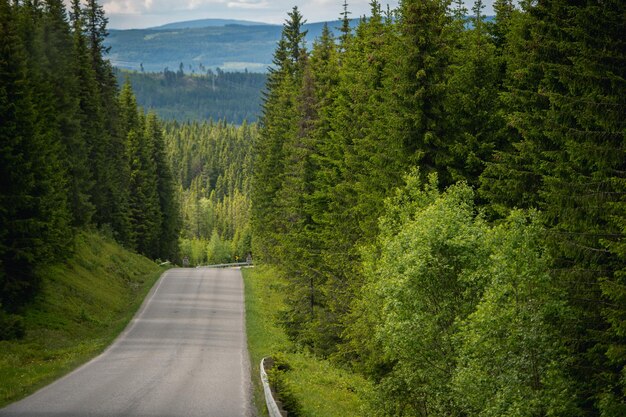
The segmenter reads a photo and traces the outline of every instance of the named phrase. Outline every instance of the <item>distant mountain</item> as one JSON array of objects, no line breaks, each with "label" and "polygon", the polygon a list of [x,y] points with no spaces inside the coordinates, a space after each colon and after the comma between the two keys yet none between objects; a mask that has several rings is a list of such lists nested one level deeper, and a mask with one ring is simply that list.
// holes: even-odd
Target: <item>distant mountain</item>
[{"label": "distant mountain", "polygon": [[[248,25],[225,23],[229,22],[243,22],[232,20],[202,20],[198,21],[173,23],[159,28],[124,30],[110,30],[110,34],[106,41],[106,45],[111,47],[109,58],[114,66],[124,69],[151,72],[160,72],[167,68],[175,71],[179,69],[181,62],[186,74],[205,74],[207,70],[219,68],[225,71],[237,71],[266,72],[271,63],[276,44],[280,37],[282,29],[281,25],[262,24],[254,25],[250,21]],[[324,22],[305,25],[304,29],[308,30],[307,41],[310,48],[314,39],[321,34]],[[329,27],[336,32],[341,22],[328,22]],[[214,26],[201,26],[210,23]],[[353,25],[359,21],[355,19]]]},{"label": "distant mountain", "polygon": [[246,26],[256,26],[271,25],[266,23],[231,19],[202,19],[198,20],[175,22],[155,27],[154,27],[148,29],[155,29],[159,30],[164,29],[182,29],[201,28],[208,27],[233,25]]}]

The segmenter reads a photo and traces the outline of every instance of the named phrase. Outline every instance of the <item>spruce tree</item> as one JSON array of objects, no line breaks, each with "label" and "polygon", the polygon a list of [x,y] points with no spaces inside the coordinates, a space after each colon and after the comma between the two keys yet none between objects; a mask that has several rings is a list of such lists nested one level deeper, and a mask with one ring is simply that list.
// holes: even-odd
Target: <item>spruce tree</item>
[{"label": "spruce tree", "polygon": [[623,44],[620,33],[624,28],[624,5],[620,2],[610,2],[601,6],[588,2],[572,4],[562,1],[544,1],[536,3],[524,2],[523,13],[513,14],[506,47],[507,77],[504,98],[509,124],[514,130],[510,147],[497,153],[482,178],[482,191],[502,213],[513,207],[540,207],[548,229],[548,243],[554,262],[552,271],[559,286],[567,292],[568,306],[574,310],[574,318],[563,326],[563,337],[574,350],[567,367],[576,382],[578,405],[586,415],[618,415],[624,412],[622,373],[626,359],[620,352],[624,345],[618,317],[623,317],[623,251],[620,246],[623,239],[624,209],[622,196],[624,192],[623,124],[625,75]]},{"label": "spruce tree", "polygon": [[78,94],[80,110],[80,123],[82,139],[88,152],[88,162],[89,174],[86,178],[91,180],[90,190],[90,203],[94,206],[93,215],[96,222],[100,221],[98,214],[106,204],[106,192],[104,187],[106,180],[104,173],[106,166],[104,151],[105,137],[104,122],[101,108],[100,93],[97,83],[94,69],[91,64],[91,56],[85,32],[85,16],[79,0],[72,0],[70,18],[72,29],[75,63],[75,77],[78,82]]},{"label": "spruce tree", "polygon": [[390,22],[384,20],[378,3],[372,2],[372,18],[360,23],[345,47],[345,52],[338,58],[340,71],[336,87],[332,89],[333,98],[328,115],[329,123],[327,138],[320,141],[320,167],[317,177],[317,204],[323,204],[324,211],[316,215],[324,245],[322,256],[325,276],[323,292],[326,298],[326,339],[338,346],[326,348],[334,351],[342,342],[352,302],[359,290],[362,281],[359,263],[359,246],[375,236],[377,228],[377,218],[381,211],[381,201],[399,178],[401,170],[400,146],[387,135],[389,129],[384,120],[384,79],[389,61],[390,43],[393,38]]},{"label": "spruce tree", "polygon": [[523,11],[512,15],[503,57],[506,70],[501,97],[504,116],[508,127],[504,135],[506,141],[497,148],[480,178],[480,195],[489,201],[489,210],[499,216],[506,216],[511,208],[538,208],[538,192],[541,181],[541,155],[543,148],[551,145],[544,139],[541,130],[544,115],[549,105],[545,97],[539,93],[543,72],[538,43],[532,38],[538,19],[532,15],[529,2],[523,2]]},{"label": "spruce tree", "polygon": [[543,19],[536,33],[542,41],[542,57],[546,74],[541,92],[551,103],[545,116],[544,133],[547,140],[557,145],[543,154],[542,184],[540,190],[541,204],[551,229],[548,241],[556,259],[555,271],[570,293],[570,302],[578,315],[570,341],[578,351],[573,369],[581,383],[581,396],[588,399],[584,405],[589,409],[596,409],[603,415],[619,415],[626,412],[626,382],[624,378],[626,359],[623,326],[618,317],[626,318],[623,239],[626,208],[624,197],[626,190],[625,115],[626,109],[626,53],[623,36],[626,25],[626,4],[615,0],[601,4],[593,2],[573,3],[555,1],[538,3],[536,13]]},{"label": "spruce tree", "polygon": [[69,226],[71,214],[67,211],[65,190],[66,173],[58,158],[63,146],[57,137],[42,129],[38,120],[34,89],[38,85],[32,82],[27,67],[27,56],[18,35],[18,15],[8,1],[2,0],[0,4],[0,113],[3,121],[0,129],[0,303],[4,309],[15,311],[35,295],[39,285],[39,279],[35,272],[38,265],[65,255],[72,236]]},{"label": "spruce tree", "polygon": [[157,174],[157,168],[154,159],[154,138],[148,136],[156,134],[157,128],[154,123],[147,129],[146,117],[137,107],[137,103],[129,81],[127,81],[120,93],[120,111],[122,132],[125,132],[129,175],[128,187],[130,228],[132,239],[131,247],[144,255],[155,258],[159,255],[158,243],[162,222],[162,216],[158,191]]},{"label": "spruce tree", "polygon": [[274,67],[269,74],[261,124],[262,128],[255,149],[255,172],[252,185],[253,225],[255,240],[255,251],[259,257],[269,262],[276,262],[280,256],[280,235],[285,233],[286,225],[278,206],[277,194],[282,186],[284,175],[284,164],[287,157],[283,145],[294,134],[297,114],[295,110],[295,99],[303,68],[301,59],[306,53],[301,46],[305,33],[300,30],[304,19],[295,6],[284,25],[281,37],[274,55]]},{"label": "spruce tree", "polygon": [[[472,28],[461,32],[459,38],[459,46],[455,48],[453,57],[447,76],[447,87],[445,105],[447,112],[446,118],[449,131],[445,145],[446,149],[450,156],[450,163],[443,168],[447,178],[454,182],[464,181],[475,187],[479,186],[479,178],[495,151],[501,149],[505,141],[505,124],[502,114],[499,97],[502,83],[502,75],[500,71],[500,61],[490,35],[487,31],[482,1],[476,1],[473,10],[473,14],[469,20],[472,24]],[[462,16],[460,23],[464,23],[466,17]]]},{"label": "spruce tree", "polygon": [[157,180],[157,192],[159,199],[159,206],[161,214],[161,221],[158,226],[159,234],[157,240],[157,248],[156,255],[162,259],[168,259],[172,260],[176,258],[178,254],[178,237],[180,229],[179,210],[178,198],[170,167],[167,161],[162,127],[154,113],[150,113],[147,117],[146,122],[146,138],[152,142],[153,153],[152,157],[154,161],[156,170],[155,173]]},{"label": "spruce tree", "polygon": [[126,155],[126,137],[121,127],[118,100],[118,87],[111,63],[106,58],[109,48],[104,46],[105,39],[108,34],[107,28],[108,20],[104,13],[103,7],[95,0],[88,0],[84,11],[85,27],[85,34],[88,40],[88,47],[91,59],[91,66],[94,73],[98,90],[103,127],[92,150],[93,163],[96,168],[102,166],[102,170],[97,173],[96,193],[98,196],[96,218],[97,224],[106,228],[112,228],[114,234],[120,242],[130,245],[133,236],[130,229],[128,183],[130,175]]},{"label": "spruce tree", "polygon": [[387,79],[387,87],[391,97],[385,116],[391,128],[390,134],[392,140],[399,141],[403,146],[405,160],[408,165],[419,165],[423,175],[436,171],[440,173],[440,184],[443,188],[451,183],[451,179],[445,172],[452,159],[447,149],[448,129],[444,101],[446,89],[446,76],[452,55],[454,26],[451,18],[447,12],[450,2],[445,0],[405,0],[401,2],[398,26],[400,33],[394,52],[396,63],[397,68]]},{"label": "spruce tree", "polygon": [[61,154],[68,169],[68,204],[72,213],[74,226],[84,226],[90,223],[94,209],[90,199],[92,183],[91,173],[88,167],[88,158],[89,152],[80,123],[79,85],[75,76],[77,62],[74,55],[72,39],[64,6],[60,0],[46,0],[41,23],[42,27],[41,40],[46,45],[42,49],[41,66],[44,88],[48,95],[48,102],[43,123],[51,135],[59,136],[64,148]]}]

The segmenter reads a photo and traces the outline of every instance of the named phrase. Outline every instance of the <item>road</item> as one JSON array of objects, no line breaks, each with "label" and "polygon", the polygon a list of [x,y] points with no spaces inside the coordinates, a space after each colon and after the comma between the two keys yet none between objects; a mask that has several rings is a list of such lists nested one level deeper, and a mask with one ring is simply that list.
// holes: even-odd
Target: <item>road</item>
[{"label": "road", "polygon": [[239,269],[180,268],[168,270],[155,285],[140,310],[124,332],[104,353],[68,375],[21,401],[0,410],[0,416],[61,417],[150,416],[155,417],[248,417],[254,415],[251,397],[250,369],[245,337],[243,283]]}]

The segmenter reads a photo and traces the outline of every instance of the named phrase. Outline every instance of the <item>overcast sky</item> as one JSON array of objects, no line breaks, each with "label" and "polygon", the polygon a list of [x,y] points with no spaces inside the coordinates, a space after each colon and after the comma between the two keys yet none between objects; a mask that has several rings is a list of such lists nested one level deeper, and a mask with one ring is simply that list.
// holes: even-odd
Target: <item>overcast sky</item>
[{"label": "overcast sky", "polygon": [[[342,10],[343,0],[101,0],[109,20],[109,28],[115,29],[144,28],[174,22],[209,18],[236,19],[256,21],[270,23],[282,23],[293,6],[297,5],[308,22],[330,21],[337,19]],[[370,0],[348,0],[351,17],[358,17],[369,14]],[[381,0],[384,9],[388,3],[392,9],[397,7],[399,0]],[[486,0],[485,14],[492,14],[491,8],[492,0]],[[472,0],[465,3],[471,8]]]}]

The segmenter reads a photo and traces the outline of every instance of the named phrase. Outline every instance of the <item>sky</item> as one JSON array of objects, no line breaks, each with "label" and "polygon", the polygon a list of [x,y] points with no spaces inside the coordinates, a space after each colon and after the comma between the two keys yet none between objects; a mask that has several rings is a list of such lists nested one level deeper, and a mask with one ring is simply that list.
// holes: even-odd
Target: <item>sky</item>
[{"label": "sky", "polygon": [[[343,7],[343,0],[100,0],[109,19],[109,29],[124,29],[152,27],[174,22],[211,18],[247,20],[260,22],[282,24],[288,13],[296,4],[308,22],[332,21],[338,19]],[[369,14],[370,6],[370,0],[348,0],[348,7],[352,17],[358,17]],[[380,0],[384,10],[387,4],[392,8],[397,7],[399,0]],[[492,0],[486,0],[485,14],[492,14]],[[466,5],[470,8],[473,1],[466,1]]]}]

